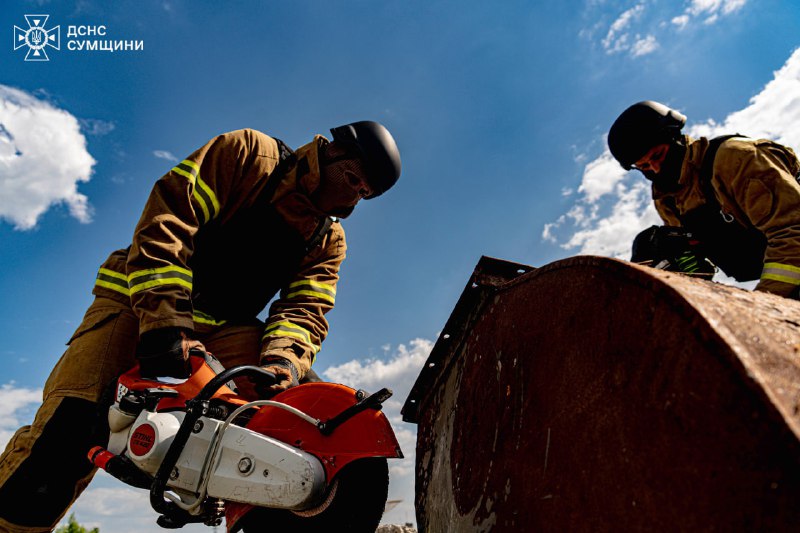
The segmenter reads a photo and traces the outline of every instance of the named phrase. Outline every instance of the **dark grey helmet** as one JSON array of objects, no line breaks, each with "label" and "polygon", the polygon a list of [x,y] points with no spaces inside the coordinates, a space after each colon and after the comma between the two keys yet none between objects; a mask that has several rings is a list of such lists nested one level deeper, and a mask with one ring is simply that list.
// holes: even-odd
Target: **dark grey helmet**
[{"label": "dark grey helmet", "polygon": [[400,154],[394,139],[387,129],[379,123],[372,121],[360,121],[330,129],[334,141],[349,145],[356,149],[365,165],[368,176],[367,180],[374,193],[367,197],[367,199],[376,197],[384,193],[396,183],[401,173],[401,163]]},{"label": "dark grey helmet", "polygon": [[608,139],[608,146],[613,156],[626,170],[630,170],[634,164],[644,156],[650,149],[659,144],[672,142],[679,139],[681,135],[680,131],[686,122],[686,116],[660,103],[652,101],[642,101],[630,106],[618,117],[609,130]]}]

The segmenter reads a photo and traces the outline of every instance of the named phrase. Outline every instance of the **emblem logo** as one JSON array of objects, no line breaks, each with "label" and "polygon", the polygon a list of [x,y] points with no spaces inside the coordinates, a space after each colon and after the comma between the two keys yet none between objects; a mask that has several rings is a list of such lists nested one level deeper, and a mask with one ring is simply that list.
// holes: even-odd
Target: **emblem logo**
[{"label": "emblem logo", "polygon": [[28,29],[24,29],[14,25],[14,51],[24,46],[28,46],[28,52],[25,57],[25,61],[50,61],[45,49],[49,46],[56,50],[60,50],[60,25],[49,30],[45,28],[49,15],[24,15],[28,25]]}]

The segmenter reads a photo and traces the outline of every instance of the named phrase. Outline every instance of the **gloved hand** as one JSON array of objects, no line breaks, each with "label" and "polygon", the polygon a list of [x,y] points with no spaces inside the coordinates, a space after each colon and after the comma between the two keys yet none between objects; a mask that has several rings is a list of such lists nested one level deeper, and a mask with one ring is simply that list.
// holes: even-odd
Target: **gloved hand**
[{"label": "gloved hand", "polygon": [[190,350],[197,349],[205,351],[203,344],[198,341],[189,338],[183,328],[169,327],[149,331],[142,334],[135,354],[139,362],[141,376],[150,379],[161,376],[165,376],[184,379],[189,377],[191,373],[191,366],[188,360]]},{"label": "gloved hand", "polygon": [[683,273],[710,279],[716,273],[716,267],[702,254],[702,246],[694,237],[692,233],[681,227],[661,226],[654,225],[638,234],[633,243],[631,261],[648,265],[658,269]]},{"label": "gloved hand", "polygon": [[279,381],[271,386],[267,386],[260,384],[256,384],[256,390],[259,395],[263,397],[270,397],[287,389],[298,385],[298,371],[292,362],[283,358],[275,357],[270,359],[262,360],[261,368],[275,374]]}]

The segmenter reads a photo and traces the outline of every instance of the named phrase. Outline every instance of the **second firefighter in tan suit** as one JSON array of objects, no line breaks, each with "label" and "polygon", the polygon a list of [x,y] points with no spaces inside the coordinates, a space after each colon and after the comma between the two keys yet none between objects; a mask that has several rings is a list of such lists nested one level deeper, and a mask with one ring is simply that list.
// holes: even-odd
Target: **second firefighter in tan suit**
[{"label": "second firefighter in tan suit", "polygon": [[[139,363],[143,376],[187,377],[187,352],[194,347],[205,348],[225,365],[258,364],[283,378],[272,393],[314,376],[311,367],[329,328],[324,316],[334,305],[340,266],[346,253],[345,235],[338,218],[347,217],[361,198],[374,198],[392,187],[400,175],[400,155],[392,136],[382,125],[367,120],[332,129],[333,142],[319,136],[294,152],[279,140],[254,130],[239,130],[216,137],[182,161],[155,184],[128,248],[114,251],[99,269],[93,291],[95,299],[45,385],[44,401],[32,425],[21,428],[10,441],[0,461],[0,531],[17,533],[50,532],[95,473],[85,457],[88,450],[106,437],[96,415],[103,392],[116,376]],[[252,384],[246,380],[237,383],[243,395],[256,397]],[[256,318],[277,293],[264,322]]]},{"label": "second firefighter in tan suit", "polygon": [[699,240],[702,251],[725,273],[741,281],[759,280],[755,289],[797,299],[800,290],[800,186],[797,179],[800,165],[793,149],[769,140],[748,138],[740,135],[728,135],[711,139],[693,139],[680,133],[687,117],[657,102],[643,101],[629,107],[617,119],[609,131],[608,142],[612,154],[625,169],[639,169],[652,183],[652,194],[656,209],[666,225],[686,228]]}]

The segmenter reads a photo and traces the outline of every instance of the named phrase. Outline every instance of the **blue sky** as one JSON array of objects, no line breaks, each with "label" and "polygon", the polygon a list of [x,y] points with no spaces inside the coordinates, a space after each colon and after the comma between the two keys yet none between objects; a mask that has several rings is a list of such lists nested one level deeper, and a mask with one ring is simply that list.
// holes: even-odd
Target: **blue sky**
[{"label": "blue sky", "polygon": [[[769,136],[800,148],[800,4],[791,0],[717,0],[415,1],[116,1],[83,0],[68,2],[0,0],[0,32],[6,32],[6,47],[0,47],[0,309],[0,444],[33,415],[40,388],[90,302],[95,270],[111,250],[127,245],[152,183],[180,159],[218,133],[245,127],[257,128],[296,147],[334,126],[361,119],[379,120],[393,132],[403,155],[403,176],[395,189],[379,199],[363,203],[345,223],[349,245],[329,334],[315,366],[330,378],[373,388],[390,385],[398,392],[389,411],[409,459],[395,466],[390,497],[403,500],[386,521],[413,521],[413,427],[399,423],[399,407],[481,254],[539,266],[580,252],[626,257],[632,236],[655,220],[642,179],[615,166],[605,150],[604,134],[618,113],[635,101],[655,98],[689,115],[687,130],[696,135],[729,132]],[[74,508],[82,522],[100,525],[103,533],[158,530],[145,506],[118,483],[101,476]],[[12,50],[13,26],[27,28],[25,14],[48,14],[47,29],[60,25],[61,50],[47,48],[48,62],[25,62],[26,49]],[[69,49],[69,25],[106,26],[104,40],[144,42],[143,50],[108,52]]]}]

